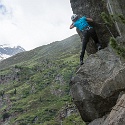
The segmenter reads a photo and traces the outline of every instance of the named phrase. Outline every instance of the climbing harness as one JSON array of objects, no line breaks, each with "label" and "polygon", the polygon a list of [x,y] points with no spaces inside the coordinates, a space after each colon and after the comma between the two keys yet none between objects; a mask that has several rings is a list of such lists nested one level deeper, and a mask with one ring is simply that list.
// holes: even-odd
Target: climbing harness
[{"label": "climbing harness", "polygon": [[87,26],[82,30],[82,32],[88,30],[92,28],[93,27]]}]

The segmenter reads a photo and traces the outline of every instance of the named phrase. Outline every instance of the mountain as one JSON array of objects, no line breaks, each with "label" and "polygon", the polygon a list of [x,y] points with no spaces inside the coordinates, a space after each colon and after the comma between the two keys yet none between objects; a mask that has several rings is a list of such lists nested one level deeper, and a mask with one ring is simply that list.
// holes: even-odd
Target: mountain
[{"label": "mountain", "polygon": [[5,45],[0,45],[0,60],[2,60],[12,56],[18,53],[23,52],[26,50],[20,46],[12,47],[9,45],[3,44]]},{"label": "mountain", "polygon": [[80,117],[78,111],[73,103],[71,96],[70,97],[69,84],[70,80],[73,74],[75,74],[77,68],[79,64],[79,55],[81,48],[81,44],[80,39],[78,35],[74,35],[62,41],[57,41],[34,49],[32,50],[20,53],[17,54],[0,62],[0,124],[3,125],[7,124],[12,125],[42,125],[40,124],[47,125],[58,125],[62,124],[67,125],[71,125],[75,123],[79,123],[80,125],[84,125],[84,123]]},{"label": "mountain", "polygon": [[80,40],[78,35],[75,35],[73,36],[61,41],[56,41],[47,45],[44,45],[40,47],[33,49],[33,50],[20,53],[17,54],[12,57],[8,58],[7,59],[0,62],[0,69],[2,69],[15,65],[19,64],[19,65],[23,64],[27,66],[31,65],[31,62],[38,63],[38,59],[39,61],[44,59],[53,60],[58,58],[61,59],[63,54],[63,57],[67,56],[67,54],[70,55],[72,55],[78,51],[80,51],[80,42],[76,42]]}]

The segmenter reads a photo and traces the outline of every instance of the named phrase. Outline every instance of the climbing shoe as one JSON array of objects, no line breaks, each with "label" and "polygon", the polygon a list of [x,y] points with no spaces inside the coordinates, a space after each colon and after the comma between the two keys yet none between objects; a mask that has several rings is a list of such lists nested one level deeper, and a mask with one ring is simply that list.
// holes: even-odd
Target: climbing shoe
[{"label": "climbing shoe", "polygon": [[98,51],[102,49],[102,46],[99,44],[97,44],[97,49]]},{"label": "climbing shoe", "polygon": [[80,65],[83,65],[84,64],[83,61],[80,61]]}]

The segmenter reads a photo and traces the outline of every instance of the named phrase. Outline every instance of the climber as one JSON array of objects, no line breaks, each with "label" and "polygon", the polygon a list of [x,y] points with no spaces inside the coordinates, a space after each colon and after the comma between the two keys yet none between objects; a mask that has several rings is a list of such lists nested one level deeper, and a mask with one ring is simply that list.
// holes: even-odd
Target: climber
[{"label": "climber", "polygon": [[71,19],[73,23],[70,25],[70,29],[74,28],[75,27],[82,32],[83,36],[82,47],[82,51],[80,57],[80,65],[83,65],[84,64],[83,61],[84,56],[86,47],[90,37],[92,37],[92,38],[94,41],[96,45],[98,50],[102,49],[101,48],[101,45],[99,41],[96,33],[93,27],[89,25],[89,22],[93,22],[93,19],[89,18],[87,18],[84,16],[80,18],[79,19],[78,15],[74,14],[71,16]]}]

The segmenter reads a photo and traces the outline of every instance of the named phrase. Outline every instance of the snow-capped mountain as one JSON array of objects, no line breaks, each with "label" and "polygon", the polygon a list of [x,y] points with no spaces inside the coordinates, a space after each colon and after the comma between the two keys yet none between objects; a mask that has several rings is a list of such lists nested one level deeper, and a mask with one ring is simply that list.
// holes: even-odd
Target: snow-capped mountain
[{"label": "snow-capped mountain", "polygon": [[0,61],[7,58],[12,56],[18,53],[25,51],[25,49],[20,46],[16,46],[12,47],[10,45],[4,44],[5,45],[0,45]]}]

